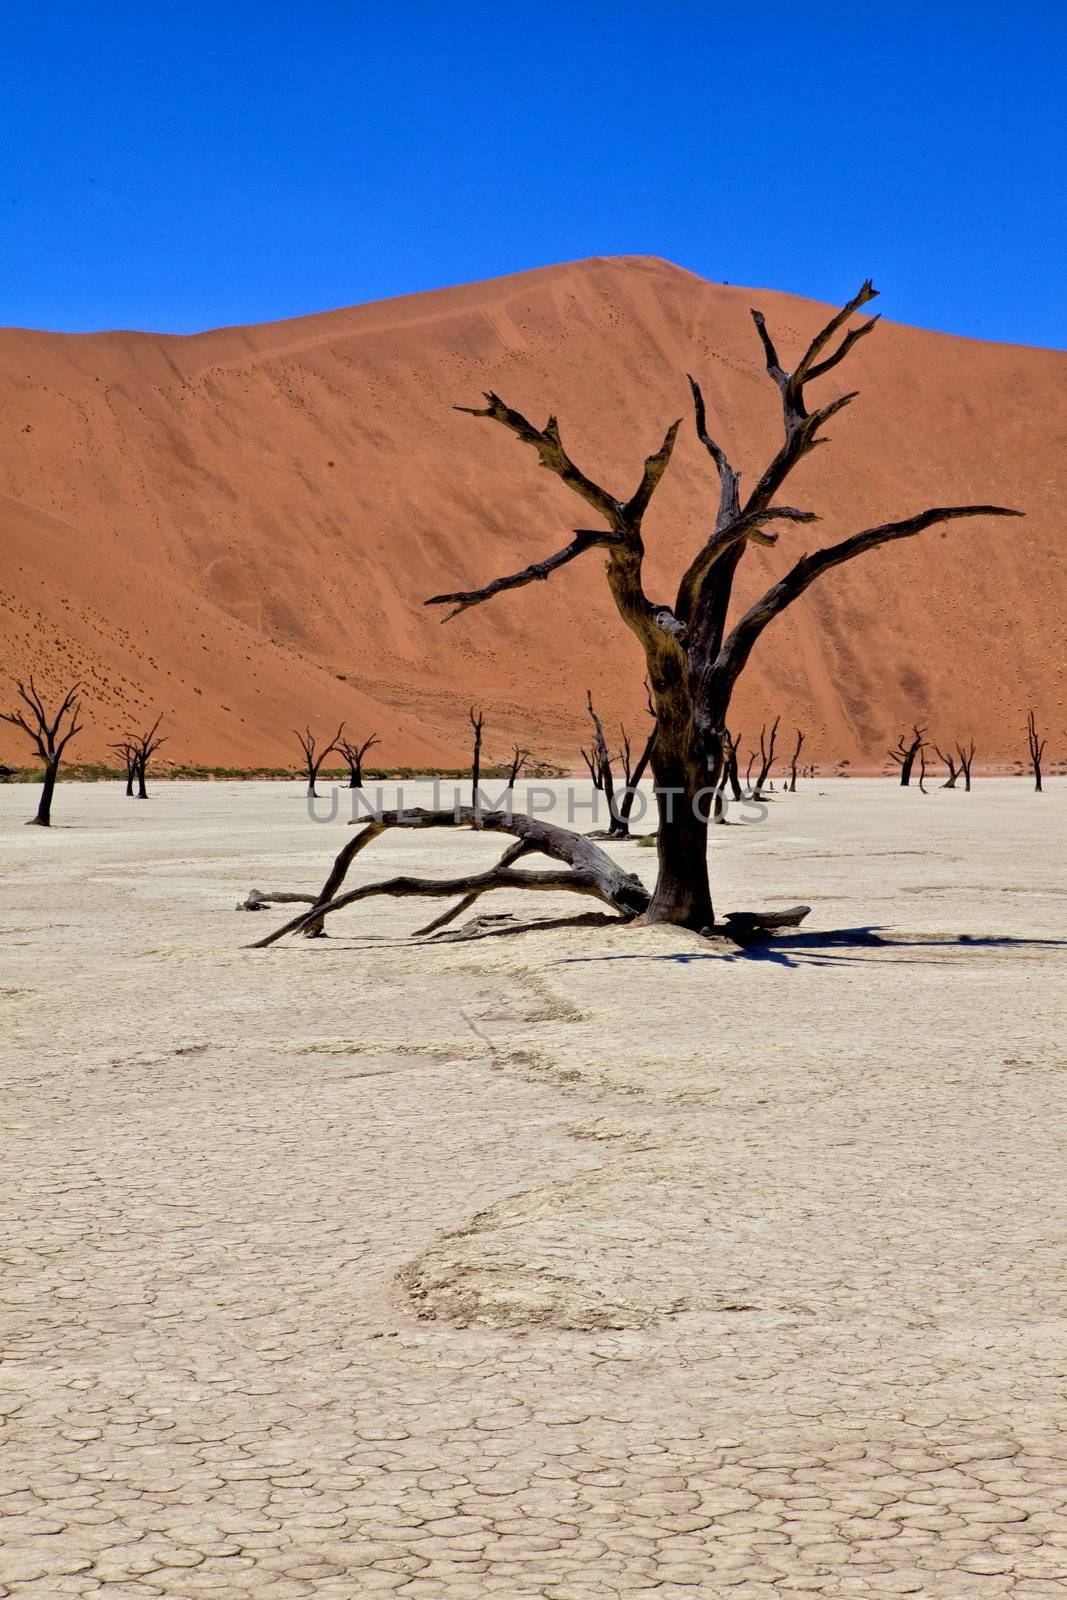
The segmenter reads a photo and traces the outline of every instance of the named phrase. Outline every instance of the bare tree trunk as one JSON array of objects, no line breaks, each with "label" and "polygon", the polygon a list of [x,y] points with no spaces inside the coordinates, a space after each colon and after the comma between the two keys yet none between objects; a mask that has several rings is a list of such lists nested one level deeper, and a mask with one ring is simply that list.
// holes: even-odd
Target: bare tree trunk
[{"label": "bare tree trunk", "polygon": [[516,745],[513,750],[507,786],[509,790],[514,790],[519,777],[531,756],[531,752]]},{"label": "bare tree trunk", "polygon": [[725,777],[730,789],[732,799],[736,802],[742,801],[743,794],[738,771],[737,753],[740,741],[740,733],[735,737],[731,736],[728,729],[723,728]]},{"label": "bare tree trunk", "polygon": [[53,797],[58,775],[58,760],[46,762],[43,783],[36,814],[32,820],[32,824],[46,827],[51,825],[51,809]]},{"label": "bare tree trunk", "polygon": [[601,786],[608,806],[608,834],[612,837],[628,837],[628,824],[623,820],[616,806],[613,770],[601,722],[592,702],[591,690],[587,690],[587,708],[594,727],[594,748],[596,760],[601,776]]},{"label": "bare tree trunk", "polygon": [[754,798],[758,800],[762,798],[763,787],[767,782],[772,767],[775,749],[776,736],[781,716],[775,718],[770,730],[769,742],[766,738],[766,727],[761,728],[760,737],[760,753],[761,763],[759,775],[755,787]]},{"label": "bare tree trunk", "polygon": [[358,745],[347,739],[338,740],[337,748],[344,758],[349,767],[350,774],[349,789],[361,789],[363,785],[363,761],[368,751],[380,742],[378,735],[372,735]]},{"label": "bare tree trunk", "polygon": [[658,794],[659,826],[657,837],[658,873],[653,897],[644,920],[650,923],[666,922],[700,930],[713,928],[714,921],[707,862],[707,822],[696,815],[692,807],[693,791],[674,796],[673,821],[667,814],[667,798]]},{"label": "bare tree trunk", "polygon": [[976,747],[973,739],[966,750],[963,745],[958,743],[956,748],[961,770],[964,778],[964,788],[966,793],[971,791],[971,769]]},{"label": "bare tree trunk", "polygon": [[316,738],[308,725],[303,733],[298,730],[294,730],[303,751],[307,778],[307,795],[308,799],[317,798],[316,786],[318,775],[327,756],[341,748],[344,723],[342,722],[332,739],[319,751]]},{"label": "bare tree trunk", "polygon": [[473,741],[471,771],[471,806],[477,809],[479,802],[478,795],[480,784],[480,767],[484,717],[483,710],[476,711],[472,705],[469,712],[469,718],[473,731]]},{"label": "bare tree trunk", "polygon": [[1031,709],[1028,715],[1028,736],[1030,759],[1035,781],[1035,792],[1042,792],[1042,759],[1045,747],[1047,741],[1039,738],[1036,727],[1035,712]]},{"label": "bare tree trunk", "polygon": [[948,778],[942,787],[946,789],[955,789],[961,770],[957,769],[955,761],[951,752],[943,753],[935,744],[934,749],[939,759],[943,761],[948,771]]},{"label": "bare tree trunk", "polygon": [[797,782],[797,768],[800,752],[805,739],[805,733],[796,728],[796,743],[790,759],[790,773],[789,792],[795,793]]},{"label": "bare tree trunk", "polygon": [[888,752],[891,759],[901,767],[900,785],[905,787],[909,786],[917,757],[922,749],[926,730],[915,725],[913,729],[913,736],[909,741],[904,734],[900,735],[896,749]]},{"label": "bare tree trunk", "polygon": [[655,725],[635,766],[631,770],[627,748],[625,776],[626,786],[619,812],[620,820],[626,836],[629,836],[629,823],[639,786],[650,761],[655,747],[657,732]]}]

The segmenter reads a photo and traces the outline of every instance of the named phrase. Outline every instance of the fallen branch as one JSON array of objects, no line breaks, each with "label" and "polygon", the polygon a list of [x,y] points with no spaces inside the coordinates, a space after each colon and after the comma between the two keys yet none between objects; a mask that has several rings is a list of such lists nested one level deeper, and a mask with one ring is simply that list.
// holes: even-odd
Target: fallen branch
[{"label": "fallen branch", "polygon": [[[298,903],[308,908],[248,948],[266,948],[288,934],[322,935],[326,917],[354,903],[376,896],[450,898],[458,902],[416,932],[416,936],[428,935],[451,923],[487,892],[501,890],[581,893],[595,898],[612,907],[624,922],[643,916],[651,896],[638,877],[622,868],[590,838],[522,813],[461,807],[445,811],[418,810],[385,812],[371,819],[340,851],[318,896],[281,891],[251,891],[239,909],[257,910],[271,903]],[[479,873],[448,879],[427,879],[403,875],[339,893],[355,856],[382,833],[396,827],[464,827],[515,835],[515,839],[495,865]],[[731,913],[721,930],[741,944],[753,941],[781,926],[795,926],[808,912],[808,907],[794,907],[778,913]],[[560,870],[516,871],[513,864],[525,854],[539,853],[562,863]]]}]

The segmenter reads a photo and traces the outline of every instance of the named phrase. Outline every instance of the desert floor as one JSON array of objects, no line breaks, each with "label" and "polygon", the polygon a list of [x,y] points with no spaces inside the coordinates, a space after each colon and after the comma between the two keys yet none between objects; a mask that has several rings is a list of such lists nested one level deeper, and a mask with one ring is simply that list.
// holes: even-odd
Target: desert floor
[{"label": "desert floor", "polygon": [[[982,780],[971,796],[858,781],[808,783],[755,820],[713,832],[713,866],[721,912],[810,902],[805,927],[748,953],[668,930],[586,925],[513,932],[522,921],[590,913],[579,899],[485,901],[481,936],[419,944],[409,936],[438,906],[373,900],[334,919],[332,939],[244,949],[287,914],[234,910],[248,888],[314,889],[346,833],[345,820],[313,824],[296,784],[158,784],[146,805],[109,786],[61,786],[52,833],[22,826],[36,791],[0,787],[4,1105],[3,1200],[2,1595],[121,1597],[548,1597],[1032,1596],[1067,1594],[1062,1023],[1067,785]],[[465,870],[498,854],[498,840],[410,832],[386,836],[358,859],[353,878]],[[619,847],[636,870],[651,873],[653,856],[632,844]]]}]

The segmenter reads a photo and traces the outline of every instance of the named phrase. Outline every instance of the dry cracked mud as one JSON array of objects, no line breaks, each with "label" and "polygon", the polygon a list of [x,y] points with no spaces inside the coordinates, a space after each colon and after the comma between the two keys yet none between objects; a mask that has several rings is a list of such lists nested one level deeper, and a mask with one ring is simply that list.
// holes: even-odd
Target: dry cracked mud
[{"label": "dry cracked mud", "polygon": [[[808,899],[809,923],[763,951],[727,951],[681,933],[589,925],[516,934],[504,919],[478,939],[412,943],[420,907],[376,901],[336,921],[332,939],[244,950],[281,913],[233,911],[248,886],[314,887],[345,828],[311,824],[292,784],[159,785],[147,807],[96,785],[61,788],[52,835],[21,827],[32,792],[0,787],[3,1058],[0,1596],[270,1600],[387,1594],[443,1600],[912,1595],[950,1599],[1067,1596],[1061,895],[1056,879],[1067,787],[1039,797],[1006,780],[924,798],[877,782],[823,783],[774,802],[767,824],[719,831],[712,845],[722,910]],[[360,857],[360,873],[467,869],[493,850],[489,840],[402,835]],[[499,900],[492,912],[528,919],[531,907]],[[626,844],[627,863],[648,872],[650,854]],[[536,914],[574,912],[561,898]]]}]

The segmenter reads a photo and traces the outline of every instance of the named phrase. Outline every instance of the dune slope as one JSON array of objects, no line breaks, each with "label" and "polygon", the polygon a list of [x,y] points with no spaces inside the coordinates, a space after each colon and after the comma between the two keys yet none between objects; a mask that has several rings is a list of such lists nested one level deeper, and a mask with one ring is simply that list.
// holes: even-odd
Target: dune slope
[{"label": "dune slope", "polygon": [[[234,766],[293,761],[295,723],[381,733],[383,763],[456,766],[465,758],[468,704],[485,704],[488,759],[503,757],[515,739],[572,767],[585,734],[584,689],[592,687],[610,724],[644,728],[641,655],[614,612],[594,554],[553,578],[443,625],[424,597],[504,573],[556,548],[584,514],[576,500],[504,431],[453,410],[491,386],[538,421],[556,411],[570,451],[591,474],[627,493],[669,420],[687,412],[686,371],[702,380],[718,435],[750,480],[778,439],[777,397],[766,376],[747,307],[763,307],[787,361],[826,313],[814,301],[709,283],[660,260],[593,260],[277,324],[178,337],[122,332],[77,337],[14,329],[0,333],[0,645],[7,675],[34,670],[46,686],[82,676],[92,712],[77,754],[97,759],[128,722],[166,711],[173,758]],[[855,386],[862,397],[832,424],[833,443],[795,473],[789,498],[822,514],[820,528],[786,531],[777,550],[749,553],[738,598],[750,600],[806,546],[927,505],[972,500],[1020,506],[1025,522],[966,522],[869,556],[827,577],[765,635],[736,706],[744,750],[770,715],[805,727],[814,759],[879,765],[900,728],[917,717],[940,741],[973,735],[986,762],[1022,755],[1026,708],[1034,703],[1055,747],[1063,743],[1064,437],[1067,432],[1067,355],[970,341],[886,323],[824,384],[827,395]],[[713,477],[687,417],[678,453],[647,520],[648,589],[666,599],[712,515]],[[0,758],[25,758],[21,743],[1,728]]]}]

